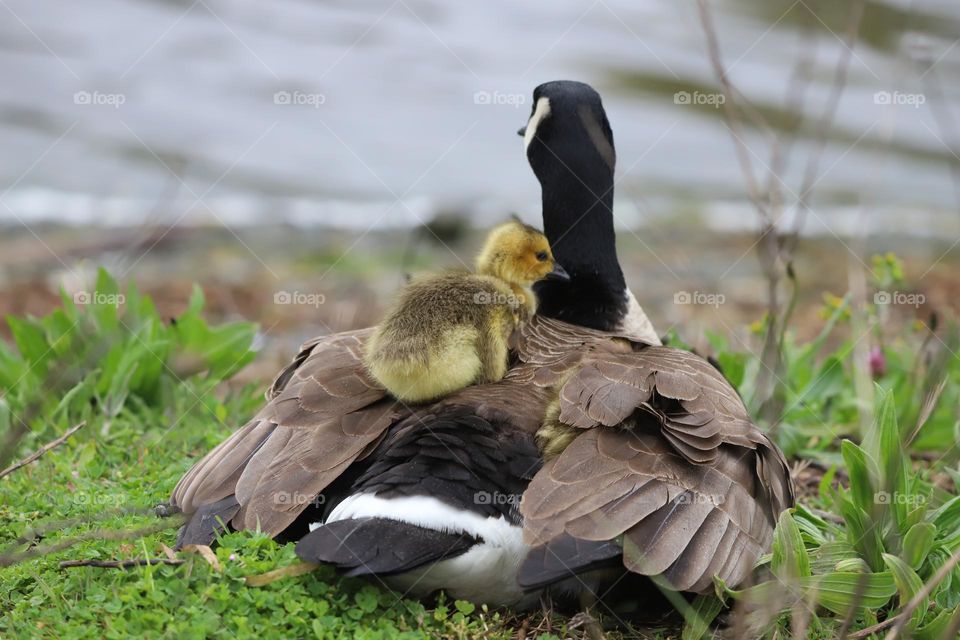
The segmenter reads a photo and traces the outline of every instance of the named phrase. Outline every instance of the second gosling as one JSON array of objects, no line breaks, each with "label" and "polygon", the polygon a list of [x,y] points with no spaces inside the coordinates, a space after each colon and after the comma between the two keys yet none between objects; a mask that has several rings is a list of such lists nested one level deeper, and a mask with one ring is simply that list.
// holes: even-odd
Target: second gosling
[{"label": "second gosling", "polygon": [[449,272],[416,278],[404,288],[366,345],[365,364],[372,377],[398,399],[410,403],[429,402],[473,384],[499,381],[505,374],[508,366],[508,339],[520,322],[535,312],[535,301],[530,288],[533,283],[548,277],[566,280],[570,277],[555,261],[546,237],[534,227],[513,220],[495,227],[489,234],[476,262],[476,272]]}]

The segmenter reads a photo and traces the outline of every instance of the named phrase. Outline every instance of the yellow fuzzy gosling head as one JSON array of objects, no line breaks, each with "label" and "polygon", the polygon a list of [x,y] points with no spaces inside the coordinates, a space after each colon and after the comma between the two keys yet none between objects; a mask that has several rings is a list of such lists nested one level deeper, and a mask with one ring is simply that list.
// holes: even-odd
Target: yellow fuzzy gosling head
[{"label": "yellow fuzzy gosling head", "polygon": [[551,274],[566,277],[565,272],[556,264],[547,239],[541,231],[518,220],[512,220],[494,228],[489,234],[477,259],[477,270],[479,274],[493,276],[515,285],[527,287]]}]

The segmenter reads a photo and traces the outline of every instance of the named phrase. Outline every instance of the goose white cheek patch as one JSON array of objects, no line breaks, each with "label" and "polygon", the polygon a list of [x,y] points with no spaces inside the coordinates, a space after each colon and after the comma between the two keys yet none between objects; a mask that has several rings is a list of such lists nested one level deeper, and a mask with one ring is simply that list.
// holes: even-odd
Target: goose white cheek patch
[{"label": "goose white cheek patch", "polygon": [[537,102],[535,109],[525,129],[524,138],[525,149],[527,149],[532,141],[539,125],[550,113],[550,103],[548,97],[541,97]]}]

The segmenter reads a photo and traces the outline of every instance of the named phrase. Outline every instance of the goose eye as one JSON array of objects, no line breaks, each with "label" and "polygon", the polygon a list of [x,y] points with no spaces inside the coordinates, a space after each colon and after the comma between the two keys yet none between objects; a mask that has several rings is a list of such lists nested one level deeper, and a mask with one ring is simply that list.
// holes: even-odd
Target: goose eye
[{"label": "goose eye", "polygon": [[548,255],[546,251],[541,251],[536,254],[536,258],[541,262],[545,262],[548,258]]}]

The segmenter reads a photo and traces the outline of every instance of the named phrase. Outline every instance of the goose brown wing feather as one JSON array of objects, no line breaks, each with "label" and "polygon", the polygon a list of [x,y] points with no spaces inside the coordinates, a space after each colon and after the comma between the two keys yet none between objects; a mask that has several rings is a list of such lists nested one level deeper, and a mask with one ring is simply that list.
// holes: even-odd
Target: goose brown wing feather
[{"label": "goose brown wing feather", "polygon": [[241,508],[231,521],[236,528],[260,527],[266,533],[275,534],[286,528],[307,505],[354,460],[368,452],[389,426],[409,411],[387,398],[385,391],[368,378],[362,363],[364,342],[373,330],[367,329],[314,339],[304,344],[291,364],[281,371],[266,394],[268,401],[252,421],[227,438],[184,475],[172,494],[171,501],[189,515],[201,507],[235,493]]},{"label": "goose brown wing feather", "polygon": [[201,505],[213,503],[234,493],[234,488],[247,462],[262,445],[277,425],[254,418],[219,444],[187,472],[179,481],[172,494],[171,503],[179,507],[186,513],[194,513]]},{"label": "goose brown wing feather", "polygon": [[387,400],[343,417],[339,420],[332,419],[319,423],[312,429],[297,427],[278,427],[276,434],[249,462],[236,486],[236,495],[242,506],[233,523],[241,528],[259,528],[270,535],[276,535],[290,525],[309,503],[331,483],[397,420],[405,411],[400,405]]},{"label": "goose brown wing feather", "polygon": [[691,462],[704,463],[712,461],[720,444],[729,443],[754,449],[762,436],[752,423],[740,398],[721,375],[708,363],[694,354],[670,347],[648,346],[629,353],[617,353],[596,349],[584,357],[576,371],[563,382],[559,392],[560,422],[578,428],[609,427],[622,424],[640,409],[657,417],[664,435],[677,451]]},{"label": "goose brown wing feather", "polygon": [[[526,542],[540,546],[563,535],[590,541],[622,539],[623,563],[629,571],[650,575],[661,575],[678,590],[709,592],[715,574],[733,586],[744,580],[771,540],[777,513],[794,502],[787,464],[779,450],[750,422],[740,400],[721,402],[707,398],[714,388],[727,385],[709,381],[697,391],[670,376],[660,377],[655,366],[667,366],[670,361],[684,362],[684,356],[654,353],[645,363],[639,357],[652,346],[632,355],[640,362],[635,373],[603,376],[574,374],[568,378],[560,395],[561,406],[575,397],[579,403],[572,415],[591,415],[589,381],[614,388],[625,384],[642,393],[653,371],[654,382],[641,412],[627,412],[623,423],[612,429],[600,421],[585,430],[557,457],[548,461],[531,482],[521,504]],[[623,365],[631,355],[595,353],[583,360],[584,367],[594,358],[617,358]],[[713,376],[704,368],[688,362],[684,365],[694,378]],[[669,413],[657,410],[660,395],[676,400]],[[700,451],[711,451],[710,459],[696,460]],[[595,417],[603,410],[595,406]],[[619,369],[607,367],[608,374]]]}]

